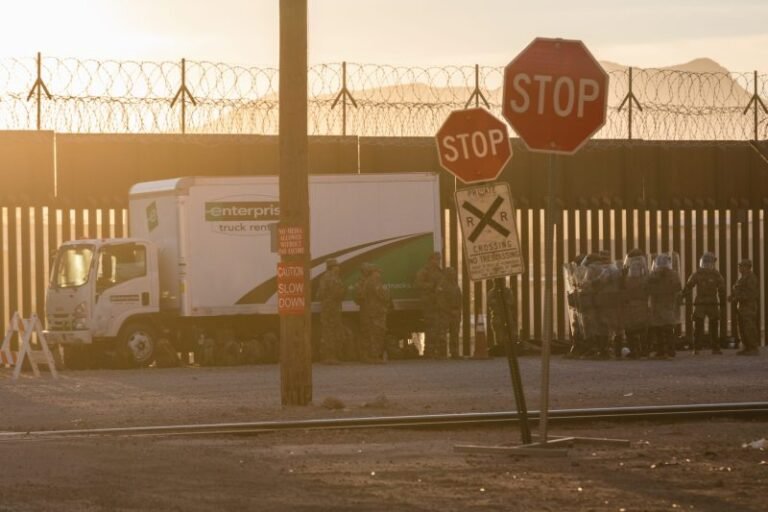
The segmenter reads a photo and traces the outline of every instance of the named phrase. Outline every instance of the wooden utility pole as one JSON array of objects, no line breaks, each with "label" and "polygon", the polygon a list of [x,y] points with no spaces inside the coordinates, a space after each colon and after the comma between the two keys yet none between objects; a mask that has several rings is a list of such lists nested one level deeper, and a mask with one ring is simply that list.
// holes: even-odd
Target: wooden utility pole
[{"label": "wooden utility pole", "polygon": [[303,251],[299,254],[283,253],[278,278],[279,282],[281,272],[295,282],[303,282],[303,297],[292,297],[290,304],[286,301],[280,304],[281,342],[280,347],[281,383],[281,400],[283,405],[308,405],[312,400],[311,320],[310,312],[311,294],[309,274],[309,204],[308,181],[307,90],[307,57],[308,53],[307,32],[307,0],[280,0],[279,124],[280,164],[279,188],[280,196],[280,229],[289,231],[303,237]]}]

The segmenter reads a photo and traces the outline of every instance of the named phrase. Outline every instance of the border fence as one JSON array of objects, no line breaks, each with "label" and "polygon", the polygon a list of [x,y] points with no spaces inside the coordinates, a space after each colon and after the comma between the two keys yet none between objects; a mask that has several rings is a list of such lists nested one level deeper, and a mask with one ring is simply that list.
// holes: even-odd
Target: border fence
[{"label": "border fence", "polygon": [[[50,252],[62,241],[84,237],[121,236],[127,234],[126,202],[129,187],[136,182],[190,175],[276,174],[279,170],[278,129],[278,70],[198,62],[99,62],[37,56],[39,59],[0,61],[0,216],[0,319],[5,325],[15,310],[42,315]],[[762,331],[768,318],[767,214],[768,210],[768,74],[727,72],[710,61],[696,61],[680,69],[634,69],[605,64],[611,79],[608,121],[596,137],[572,157],[557,157],[558,189],[553,193],[559,210],[556,236],[554,334],[561,340],[568,337],[567,308],[561,266],[577,254],[607,249],[618,260],[635,246],[649,253],[670,250],[680,253],[685,280],[704,251],[714,251],[729,288],[737,278],[737,261],[751,257],[761,284],[760,325]],[[433,136],[451,110],[479,104],[499,113],[503,68],[474,66],[418,68],[339,63],[311,67],[309,85],[309,160],[312,173],[439,172],[441,179],[446,264],[461,266],[460,245],[453,195],[457,182],[439,167]],[[499,178],[511,184],[527,271],[509,280],[517,299],[518,326],[524,339],[540,339],[543,332],[544,224],[546,157],[528,152],[518,139],[513,139],[514,155]],[[464,268],[460,278],[464,292],[463,355],[472,353],[472,320],[485,311],[486,283],[471,283]],[[729,304],[721,313],[726,335],[738,337],[735,309]],[[685,320],[684,332],[691,332],[690,320]],[[690,302],[683,311],[690,319]]]},{"label": "border fence", "polygon": [[[673,250],[681,255],[681,273],[686,277],[697,268],[698,257],[706,250],[718,255],[718,268],[725,278],[729,290],[738,277],[737,262],[745,258],[753,259],[760,281],[761,308],[759,317],[761,332],[768,316],[768,305],[765,300],[768,239],[767,209],[720,209],[699,207],[670,210],[607,207],[603,205],[591,205],[585,209],[562,211],[558,217],[554,259],[556,276],[553,329],[555,339],[566,340],[570,338],[565,283],[562,277],[562,266],[577,255],[607,249],[618,261],[632,248],[639,247],[651,254]],[[11,206],[2,208],[3,227],[0,234],[4,248],[1,266],[3,271],[1,303],[4,326],[15,311],[43,313],[50,257],[54,249],[65,240],[84,238],[119,237],[127,235],[127,211],[121,208],[95,207],[85,209],[54,206]],[[543,331],[544,280],[544,209],[522,207],[516,212],[526,269],[522,275],[507,278],[517,300],[514,307],[522,340],[541,340]],[[464,293],[464,340],[462,354],[473,353],[471,319],[486,312],[487,282],[471,283],[464,269],[461,282]],[[445,216],[445,250],[447,263],[461,268],[460,245],[455,211],[448,209]],[[738,338],[735,303],[721,309],[721,323],[724,335]],[[683,333],[692,333],[691,319],[692,305],[689,299],[684,306]]]},{"label": "border fence", "polygon": [[[38,56],[34,59],[0,59],[0,129],[13,130],[43,129],[63,133],[144,133],[277,134],[279,70],[182,59],[178,62],[99,61]],[[473,103],[500,113],[504,67],[481,66],[407,67],[342,62],[312,66],[309,70],[308,131],[310,135],[337,135],[413,137],[433,136],[449,113]],[[643,69],[602,63],[610,77],[607,123],[595,136],[600,139],[685,140],[756,140],[768,138],[768,79],[768,75],[753,72],[731,72],[704,58],[675,68]]]},{"label": "border fence", "polygon": [[[565,285],[561,277],[561,266],[578,254],[607,249],[617,261],[635,246],[649,253],[673,250],[681,255],[683,278],[689,277],[703,251],[714,251],[729,288],[737,278],[737,262],[744,257],[752,259],[761,284],[760,328],[767,322],[768,236],[766,218],[768,210],[768,146],[766,142],[699,143],[590,141],[576,156],[555,158],[559,186],[554,195],[558,210],[554,265],[556,278],[554,332],[561,341],[568,337]],[[278,137],[248,136],[195,136],[55,135],[35,132],[0,134],[0,148],[10,136],[16,152],[56,156],[17,164],[13,169],[20,177],[10,181],[7,172],[0,188],[2,258],[0,262],[0,310],[5,321],[16,311],[42,314],[50,253],[61,241],[86,237],[122,236],[127,233],[126,201],[129,186],[139,181],[189,175],[275,174]],[[471,321],[486,310],[485,293],[488,283],[471,283],[461,263],[461,249],[454,202],[455,180],[439,168],[433,138],[409,139],[407,145],[392,145],[391,138],[311,137],[310,168],[319,173],[396,172],[440,172],[441,200],[444,210],[445,263],[461,268],[464,297],[463,355],[472,353]],[[524,339],[540,339],[543,331],[544,219],[547,156],[528,152],[518,140],[513,140],[514,156],[499,178],[510,183],[517,211],[522,250],[526,264],[525,274],[509,279],[517,299],[518,324]],[[738,336],[734,307],[723,308],[723,323],[729,336]],[[54,176],[62,192],[57,199],[52,196]],[[689,319],[692,307],[688,302],[683,313]],[[685,332],[690,333],[690,322],[686,320]]]}]

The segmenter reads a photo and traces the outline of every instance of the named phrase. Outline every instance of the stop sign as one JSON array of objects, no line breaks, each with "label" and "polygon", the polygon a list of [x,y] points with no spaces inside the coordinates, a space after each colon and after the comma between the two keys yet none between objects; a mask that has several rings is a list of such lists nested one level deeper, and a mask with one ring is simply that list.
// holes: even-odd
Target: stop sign
[{"label": "stop sign", "polygon": [[505,67],[504,77],[502,114],[531,151],[571,154],[576,152],[586,141],[604,125],[606,117],[608,88],[608,75],[581,41],[575,40],[537,38]]},{"label": "stop sign", "polygon": [[469,109],[453,111],[438,131],[436,137],[439,161],[442,167],[465,183],[474,183],[495,180],[511,157],[512,153],[507,125],[502,121],[483,108],[473,108]]}]

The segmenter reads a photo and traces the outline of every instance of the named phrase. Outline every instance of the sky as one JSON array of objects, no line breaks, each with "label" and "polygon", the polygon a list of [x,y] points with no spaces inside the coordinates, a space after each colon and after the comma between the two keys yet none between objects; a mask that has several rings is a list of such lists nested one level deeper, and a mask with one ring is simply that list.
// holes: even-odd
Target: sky
[{"label": "sky", "polygon": [[[507,0],[309,0],[309,64],[344,62],[417,66],[473,65],[504,66],[536,36],[582,39],[598,60],[639,67],[665,67],[707,56],[732,71],[768,71],[768,0],[539,0],[527,2]],[[0,33],[0,57],[30,58],[39,51],[48,56],[138,61],[187,59],[276,68],[279,62],[279,0],[4,0],[3,5],[4,26]]]}]

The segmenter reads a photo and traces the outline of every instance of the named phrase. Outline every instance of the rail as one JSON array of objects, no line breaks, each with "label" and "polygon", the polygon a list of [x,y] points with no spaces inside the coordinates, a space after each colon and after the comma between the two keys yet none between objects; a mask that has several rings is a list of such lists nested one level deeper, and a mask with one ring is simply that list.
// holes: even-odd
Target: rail
[{"label": "rail", "polygon": [[[378,417],[369,417],[229,423],[148,426],[130,427],[34,431],[24,432],[0,432],[0,442],[28,440],[39,440],[66,437],[119,436],[193,436],[249,435],[276,431],[387,428],[449,428],[516,423],[519,419],[516,412],[502,411],[498,412]],[[579,422],[608,421],[684,421],[715,417],[744,417],[749,418],[768,417],[768,402],[741,402],[733,403],[648,406],[551,410],[548,414],[548,421],[560,424]],[[539,416],[539,411],[528,411],[528,419],[535,422]]]}]

